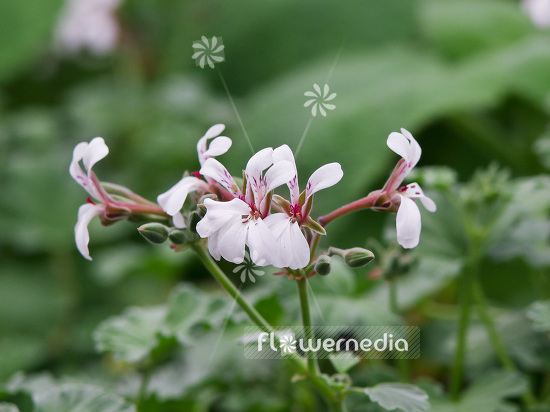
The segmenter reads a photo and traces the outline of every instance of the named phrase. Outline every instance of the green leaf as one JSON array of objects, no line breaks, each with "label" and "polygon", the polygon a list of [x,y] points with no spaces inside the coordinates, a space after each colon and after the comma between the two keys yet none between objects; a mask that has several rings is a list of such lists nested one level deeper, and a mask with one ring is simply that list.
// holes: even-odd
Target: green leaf
[{"label": "green leaf", "polygon": [[522,376],[516,373],[505,371],[495,371],[487,374],[476,380],[463,396],[460,402],[457,403],[447,400],[438,399],[433,401],[433,412],[461,412],[482,411],[486,412],[515,411],[517,409],[504,401],[505,398],[518,396],[526,391],[528,386],[527,380]]},{"label": "green leaf", "polygon": [[364,392],[372,401],[377,403],[387,410],[400,410],[406,412],[424,412],[430,410],[430,405],[428,401],[428,395],[421,389],[415,385],[396,383],[383,383],[370,388],[365,388]]},{"label": "green leaf", "polygon": [[103,352],[111,352],[116,360],[128,362],[139,362],[145,359],[150,353],[159,343],[158,333],[159,331],[159,326],[164,319],[167,310],[163,307],[159,307],[143,308],[133,307],[127,309],[122,315],[110,318],[100,324],[94,334],[94,339],[96,343],[96,350]]},{"label": "green leaf", "polygon": [[449,1],[435,0],[421,2],[420,12],[421,28],[427,38],[433,42],[444,54],[453,57],[463,57],[509,44],[535,31],[533,26],[527,17],[520,13],[517,4],[491,0],[453,0]]},{"label": "green leaf", "polygon": [[536,330],[546,332],[550,331],[550,300],[545,301],[538,301],[533,303],[529,308],[527,315],[532,322]]},{"label": "green leaf", "polygon": [[56,388],[36,394],[34,398],[36,406],[35,412],[53,412],[68,411],[91,412],[135,412],[136,408],[117,395],[108,393],[101,388],[92,385],[66,384]]},{"label": "green leaf", "polygon": [[167,304],[167,314],[162,329],[162,333],[167,336],[175,336],[181,344],[185,345],[192,342],[194,333],[205,327],[213,327],[220,324],[224,317],[226,304],[224,300],[220,298],[214,298],[199,290],[189,285],[182,285],[173,292]]}]

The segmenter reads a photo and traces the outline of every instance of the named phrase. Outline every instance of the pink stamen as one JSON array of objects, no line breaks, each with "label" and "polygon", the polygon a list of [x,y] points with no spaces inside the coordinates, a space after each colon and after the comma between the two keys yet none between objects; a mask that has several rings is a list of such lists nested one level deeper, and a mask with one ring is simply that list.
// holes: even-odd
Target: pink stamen
[{"label": "pink stamen", "polygon": [[298,215],[300,219],[303,219],[302,210],[302,206],[298,204],[294,205],[290,205],[290,210],[294,217],[298,217]]},{"label": "pink stamen", "polygon": [[93,205],[97,205],[91,198],[89,195],[86,200],[86,202],[91,204]]},{"label": "pink stamen", "polygon": [[191,173],[193,175],[198,179],[202,178],[201,177],[200,173],[197,171],[195,171]]}]

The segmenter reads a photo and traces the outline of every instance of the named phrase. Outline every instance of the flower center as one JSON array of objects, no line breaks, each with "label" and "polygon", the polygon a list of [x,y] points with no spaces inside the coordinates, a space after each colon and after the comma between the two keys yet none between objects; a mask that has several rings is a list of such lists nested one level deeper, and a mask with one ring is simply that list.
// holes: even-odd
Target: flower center
[{"label": "flower center", "polygon": [[294,218],[295,218],[299,217],[301,221],[303,219],[302,208],[302,206],[298,204],[294,205],[290,205],[290,210]]}]

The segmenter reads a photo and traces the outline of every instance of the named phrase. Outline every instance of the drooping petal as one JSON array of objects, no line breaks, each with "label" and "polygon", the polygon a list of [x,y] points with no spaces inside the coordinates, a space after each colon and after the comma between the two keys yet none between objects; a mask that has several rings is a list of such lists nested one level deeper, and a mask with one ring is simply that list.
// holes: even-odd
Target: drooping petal
[{"label": "drooping petal", "polygon": [[218,245],[221,256],[227,261],[238,264],[243,262],[245,254],[245,246],[247,238],[248,227],[251,223],[247,221],[243,223],[241,219],[233,219],[219,231]]},{"label": "drooping petal", "polygon": [[283,213],[275,213],[265,218],[265,222],[277,240],[277,258],[273,265],[280,268],[289,267],[292,269],[297,269],[305,267],[309,263],[310,257],[310,251],[308,243],[300,229],[299,224]]},{"label": "drooping petal", "polygon": [[92,167],[100,160],[104,158],[109,154],[109,150],[103,138],[97,137],[91,140],[84,154],[83,161],[84,166],[89,175],[90,175]]},{"label": "drooping petal", "polygon": [[86,142],[82,142],[77,144],[73,151],[73,157],[69,168],[70,174],[77,183],[84,187],[84,189],[88,191],[87,185],[89,187],[88,181],[88,177],[86,173],[82,169],[80,165],[80,161],[82,160],[87,149],[89,144]]},{"label": "drooping petal", "polygon": [[261,218],[251,220],[248,226],[248,231],[247,244],[249,248],[251,260],[258,266],[265,266],[273,264],[278,260],[276,239],[265,223]]},{"label": "drooping petal", "polygon": [[234,179],[224,166],[217,160],[213,158],[208,158],[200,170],[200,174],[213,179],[219,183],[235,196],[238,197],[241,193]]},{"label": "drooping petal", "polygon": [[228,202],[219,202],[207,198],[204,202],[207,212],[205,216],[197,225],[197,233],[203,238],[210,237],[213,233],[217,231],[225,224],[233,218],[238,217],[240,220],[243,215],[247,215],[250,213],[250,209],[248,205],[240,199],[236,198]]},{"label": "drooping petal", "polygon": [[411,183],[406,186],[406,190],[402,191],[401,194],[409,198],[419,198],[423,205],[427,210],[431,212],[435,212],[437,208],[434,201],[430,198],[426,196],[420,186],[416,183]]},{"label": "drooping petal", "polygon": [[245,170],[247,177],[254,178],[259,182],[262,172],[273,164],[273,149],[270,147],[261,150],[254,154],[249,160],[246,166]]},{"label": "drooping petal", "polygon": [[176,213],[176,214],[172,216],[172,220],[176,228],[182,229],[186,227],[184,217],[182,213]]},{"label": "drooping petal", "polygon": [[413,200],[407,197],[400,195],[401,201],[399,208],[397,212],[396,223],[397,235],[398,243],[405,248],[413,248],[418,246],[421,229],[421,216],[418,207]]},{"label": "drooping petal", "polygon": [[340,164],[335,162],[335,163],[326,164],[315,171],[310,177],[306,186],[306,198],[308,198],[313,194],[318,191],[332,186],[336,184],[341,180],[343,176],[343,172]]},{"label": "drooping petal", "polygon": [[104,207],[101,205],[95,205],[88,203],[81,206],[78,211],[78,219],[74,229],[76,246],[83,257],[89,260],[92,260],[89,254],[88,246],[89,242],[89,237],[88,226],[91,220],[96,216],[100,215],[104,211]]},{"label": "drooping petal", "polygon": [[166,192],[157,197],[158,202],[165,212],[172,216],[176,215],[181,209],[189,193],[195,191],[207,190],[208,185],[203,181],[194,176],[187,176],[182,179],[174,186]]}]

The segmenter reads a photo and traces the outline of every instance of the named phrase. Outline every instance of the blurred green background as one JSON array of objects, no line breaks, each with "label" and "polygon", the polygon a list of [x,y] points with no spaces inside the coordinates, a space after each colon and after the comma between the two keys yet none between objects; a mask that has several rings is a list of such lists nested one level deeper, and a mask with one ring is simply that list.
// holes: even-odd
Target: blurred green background
[{"label": "blurred green background", "polygon": [[[314,215],[320,215],[381,187],[398,159],[386,146],[386,135],[405,126],[424,148],[420,166],[446,166],[455,170],[461,183],[470,180],[476,171],[496,162],[516,179],[545,174],[550,166],[550,30],[537,29],[515,1],[386,0],[382,1],[124,0],[115,16],[121,31],[115,51],[99,55],[83,50],[71,54],[54,48],[54,35],[64,4],[61,0],[0,1],[0,381],[5,381],[17,371],[49,371],[56,375],[105,381],[125,374],[94,350],[93,331],[101,321],[130,307],[164,303],[171,289],[183,280],[212,291],[217,288],[191,253],[174,254],[167,247],[147,245],[128,221],[104,229],[96,220],[90,226],[92,264],[81,257],[75,249],[73,231],[77,210],[87,196],[69,176],[68,169],[74,144],[102,135],[111,154],[94,169],[101,179],[126,186],[152,200],[173,185],[185,170],[198,170],[195,143],[212,124],[225,122],[234,147],[220,159],[237,176],[251,153],[216,70],[198,68],[192,58],[192,43],[203,35],[223,37],[226,61],[217,66],[226,81],[255,149],[287,143],[295,150],[312,112],[302,106],[314,83],[324,84],[333,66],[329,83],[337,109],[314,119],[297,161],[303,185],[310,173],[325,162],[341,162],[345,175],[340,184],[317,195]],[[523,308],[536,298],[548,298],[548,229],[536,225],[527,231],[523,252],[511,253],[503,260],[486,259],[482,277],[490,299],[508,308]],[[437,214],[427,223],[418,254],[435,256],[433,268],[418,274],[410,293],[401,293],[407,310],[412,310],[430,295],[440,302],[452,301],[457,251],[442,244],[459,235],[442,200]],[[210,383],[198,395],[179,388],[178,396],[202,405],[215,404],[221,410],[252,410],[263,394],[248,400],[236,387],[258,381],[256,394],[269,393],[270,384],[277,387],[262,410],[287,410],[283,394],[290,390],[273,364],[270,371],[242,372],[239,379]],[[346,217],[331,227],[326,243],[340,247],[365,246],[367,237],[381,238],[394,217],[364,212]],[[342,299],[341,309],[361,313],[360,322],[374,321],[373,306],[387,296],[362,270],[350,274],[352,285],[337,285],[357,297],[353,304]],[[258,293],[267,317],[278,321],[286,301],[281,297],[285,279],[264,276]],[[446,355],[434,351],[417,372],[445,382],[440,373]],[[535,200],[527,187],[518,203],[548,202],[545,185]],[[529,282],[531,271],[541,274],[542,288]],[[535,226],[541,230],[536,247],[529,235]],[[548,207],[540,206],[540,217],[548,217]],[[184,368],[183,376],[195,376],[193,370]],[[537,371],[547,367],[535,359]],[[452,331],[452,326],[430,326]],[[358,298],[368,289],[370,298]],[[324,291],[328,305],[334,300]],[[539,262],[531,253],[537,247]],[[379,364],[379,374],[389,373]]]}]

